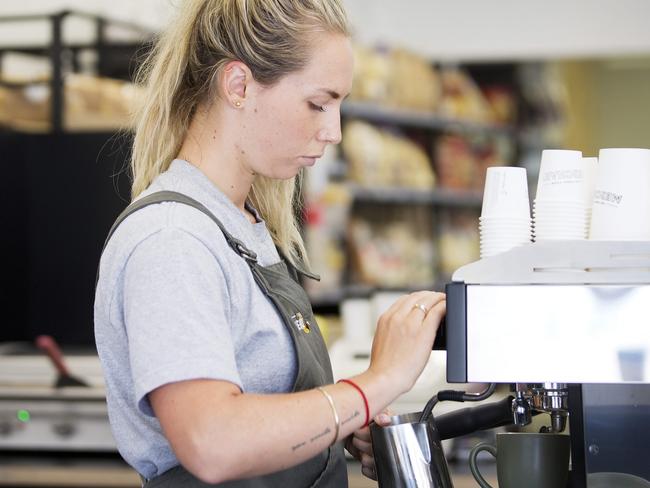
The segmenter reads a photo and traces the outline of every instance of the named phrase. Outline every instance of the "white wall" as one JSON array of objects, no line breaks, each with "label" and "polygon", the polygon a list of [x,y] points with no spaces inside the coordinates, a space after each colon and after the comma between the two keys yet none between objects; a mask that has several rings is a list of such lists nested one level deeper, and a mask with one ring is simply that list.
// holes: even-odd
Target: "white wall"
[{"label": "white wall", "polygon": [[[650,54],[650,0],[644,0],[480,0],[344,0],[358,39],[369,44],[380,42],[408,47],[431,58],[444,60],[513,59],[606,56],[629,54]],[[55,11],[62,8],[76,8],[134,21],[156,28],[164,24],[181,0],[24,0],[20,1],[0,0],[0,16],[15,13]],[[40,39],[46,38],[45,30],[26,26],[13,30],[0,23],[0,44],[36,39],[40,31]]]},{"label": "white wall", "polygon": [[345,0],[348,14],[357,31],[359,39],[367,44],[382,41],[392,44],[401,44],[416,50],[433,59],[517,59],[601,56],[627,54],[650,53],[650,1],[645,0],[450,0]]}]

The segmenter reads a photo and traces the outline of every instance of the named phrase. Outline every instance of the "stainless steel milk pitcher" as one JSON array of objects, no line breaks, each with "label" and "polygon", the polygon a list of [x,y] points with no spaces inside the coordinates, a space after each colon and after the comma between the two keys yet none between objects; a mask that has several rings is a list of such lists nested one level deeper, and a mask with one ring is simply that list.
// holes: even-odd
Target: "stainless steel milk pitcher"
[{"label": "stainless steel milk pitcher", "polygon": [[383,427],[373,423],[369,426],[371,435],[379,488],[453,488],[448,468],[435,422],[431,416],[427,422],[419,422],[420,412],[416,412],[391,417],[391,425]]}]

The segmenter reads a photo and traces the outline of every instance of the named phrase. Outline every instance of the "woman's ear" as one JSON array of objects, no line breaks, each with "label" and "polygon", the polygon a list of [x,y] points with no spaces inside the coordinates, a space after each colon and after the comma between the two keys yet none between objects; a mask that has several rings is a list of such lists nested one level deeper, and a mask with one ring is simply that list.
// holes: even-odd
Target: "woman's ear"
[{"label": "woman's ear", "polygon": [[227,103],[235,108],[240,108],[244,103],[246,99],[247,89],[247,84],[252,81],[252,74],[249,68],[241,61],[231,61],[223,68],[220,85],[223,98]]}]

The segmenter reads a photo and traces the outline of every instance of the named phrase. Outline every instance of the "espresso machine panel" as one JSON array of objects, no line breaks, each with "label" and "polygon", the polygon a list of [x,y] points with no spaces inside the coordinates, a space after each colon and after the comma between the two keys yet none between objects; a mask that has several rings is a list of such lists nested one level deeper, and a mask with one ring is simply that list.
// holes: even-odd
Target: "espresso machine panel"
[{"label": "espresso machine panel", "polygon": [[650,457],[650,345],[650,241],[550,241],[526,245],[467,265],[457,270],[447,288],[446,347],[448,382],[510,383],[517,395],[512,403],[513,423],[520,425],[530,424],[533,413],[549,413],[547,432],[563,432],[569,427],[572,444],[571,488],[591,488],[600,475],[642,478],[650,484],[650,472],[646,460]]},{"label": "espresso machine panel", "polygon": [[[469,285],[454,283],[448,285],[448,308],[454,307],[447,316],[448,348],[461,328],[465,337],[463,354],[448,354],[448,381],[468,382],[541,383],[550,380],[565,383],[650,383],[650,285]],[[463,323],[452,323],[456,315],[456,307],[462,307]]]}]

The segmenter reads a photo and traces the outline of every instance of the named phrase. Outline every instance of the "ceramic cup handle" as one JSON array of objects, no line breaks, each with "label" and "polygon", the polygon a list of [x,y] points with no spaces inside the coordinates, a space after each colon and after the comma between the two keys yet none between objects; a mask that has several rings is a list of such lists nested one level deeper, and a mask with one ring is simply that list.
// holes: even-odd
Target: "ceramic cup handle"
[{"label": "ceramic cup handle", "polygon": [[479,471],[477,465],[477,455],[482,451],[486,451],[490,453],[493,457],[497,458],[497,451],[496,447],[490,444],[486,443],[482,443],[475,446],[471,451],[469,457],[469,463],[471,472],[477,482],[481,488],[492,488],[482,476]]}]

